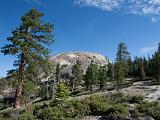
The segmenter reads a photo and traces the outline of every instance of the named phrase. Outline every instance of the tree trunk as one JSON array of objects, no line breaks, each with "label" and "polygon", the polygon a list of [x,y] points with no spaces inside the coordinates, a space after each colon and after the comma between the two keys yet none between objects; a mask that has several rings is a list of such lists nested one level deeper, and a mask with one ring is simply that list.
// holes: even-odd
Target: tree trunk
[{"label": "tree trunk", "polygon": [[75,85],[73,83],[72,86],[72,92],[74,92]]},{"label": "tree trunk", "polygon": [[90,87],[90,91],[93,91],[92,86],[91,84]]},{"label": "tree trunk", "polygon": [[19,68],[20,82],[16,90],[15,97],[14,109],[15,108],[19,108],[20,106],[20,99],[22,98],[20,98],[22,95],[23,82],[24,68],[25,64],[24,59],[24,55],[22,52],[21,57],[21,59],[19,67]]},{"label": "tree trunk", "polygon": [[157,75],[158,82],[160,82],[160,74]]},{"label": "tree trunk", "polygon": [[27,100],[27,99],[26,97],[24,103],[25,101],[25,112],[28,113]]},{"label": "tree trunk", "polygon": [[146,74],[144,69],[144,65],[142,65],[142,72],[143,80],[147,79],[146,78]]},{"label": "tree trunk", "polygon": [[103,91],[104,91],[104,81],[101,81],[100,84],[100,90]]},{"label": "tree trunk", "polygon": [[15,95],[15,99],[14,108],[19,108],[20,106],[20,98],[22,94],[22,81],[18,87],[17,87]]}]

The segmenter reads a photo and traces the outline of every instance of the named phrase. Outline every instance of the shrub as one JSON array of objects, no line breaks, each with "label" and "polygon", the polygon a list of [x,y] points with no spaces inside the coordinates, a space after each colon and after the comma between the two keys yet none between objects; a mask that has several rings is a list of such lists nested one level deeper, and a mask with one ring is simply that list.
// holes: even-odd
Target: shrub
[{"label": "shrub", "polygon": [[66,100],[68,97],[70,93],[68,86],[63,83],[60,83],[57,87],[56,99],[59,100]]},{"label": "shrub", "polygon": [[137,109],[139,112],[148,114],[150,110],[150,109],[154,109],[158,104],[157,102],[144,102],[142,103],[137,105]]},{"label": "shrub", "polygon": [[121,92],[117,92],[109,95],[109,100],[113,101],[117,103],[123,103],[127,102],[127,97],[123,94]]},{"label": "shrub", "polygon": [[160,104],[157,102],[144,102],[144,103],[137,105],[137,110],[144,115],[147,115],[145,114],[152,116],[154,119],[159,120],[160,120]]},{"label": "shrub", "polygon": [[63,109],[58,106],[54,106],[56,107],[48,107],[44,109],[39,109],[36,114],[37,118],[40,120],[65,120],[65,116],[64,118],[65,115],[62,110]]},{"label": "shrub", "polygon": [[82,102],[77,100],[73,100],[71,101],[56,101],[52,102],[52,104],[48,106],[39,106],[34,109],[36,109],[35,112],[34,112],[38,119],[43,120],[59,120],[72,119],[76,119],[81,118],[85,116],[89,110],[89,107]]},{"label": "shrub", "polygon": [[145,97],[141,96],[137,95],[139,96],[127,96],[128,100],[126,100],[130,103],[139,103],[143,102],[144,98]]},{"label": "shrub", "polygon": [[110,103],[112,103],[108,100],[106,100],[102,97],[98,96],[91,96],[90,98],[86,99],[88,102],[88,104],[92,114],[95,115],[100,115],[104,114],[104,113],[109,106]]},{"label": "shrub", "polygon": [[23,114],[19,116],[18,120],[37,120],[35,116],[32,114]]},{"label": "shrub", "polygon": [[154,119],[159,120],[160,120],[160,106],[156,106],[158,107],[155,107],[151,109],[149,109],[149,113]]},{"label": "shrub", "polygon": [[140,115],[140,114],[137,109],[133,109],[135,110],[129,110],[129,112],[131,116],[133,119],[137,119]]},{"label": "shrub", "polygon": [[[131,117],[136,118],[140,117],[138,116],[140,115],[144,115],[146,114],[151,116],[157,120],[159,120],[160,116],[160,107],[158,103],[156,102],[149,103],[147,102],[142,102],[144,97],[140,96],[124,96],[122,93],[118,92],[110,95],[111,96],[105,95],[102,96],[96,95],[83,99],[84,100],[69,100],[71,101],[63,100],[59,100],[55,99],[53,102],[48,105],[47,104],[36,106],[33,111],[33,115],[28,114],[20,117],[19,120],[32,120],[36,119],[41,120],[74,120],[83,118],[85,116],[91,115],[100,116],[104,116],[108,117],[112,119],[123,119],[128,118],[129,112],[131,113]],[[138,104],[135,109],[129,111],[129,107],[128,103],[138,103]]]},{"label": "shrub", "polygon": [[111,94],[109,97],[109,98],[112,102],[113,101],[117,103],[127,103],[125,102],[132,103],[139,103],[143,102],[144,98],[143,96],[138,95],[130,96],[128,95],[126,96],[120,92],[118,92]]},{"label": "shrub", "polygon": [[86,99],[85,100],[89,106],[90,108],[91,113],[89,114],[93,115],[98,116],[96,115],[104,116],[108,116],[114,118],[124,118],[128,117],[128,105],[123,103],[115,103],[115,102],[108,99],[105,98],[107,97],[101,96],[92,96]]},{"label": "shrub", "polygon": [[65,109],[65,114],[67,118],[80,118],[84,117],[84,116],[89,114],[90,110],[89,111],[89,106],[83,102],[82,101],[74,100],[72,101],[71,101],[67,103],[67,107]]},{"label": "shrub", "polygon": [[114,104],[105,112],[108,114],[105,114],[115,119],[122,118],[127,118],[129,113],[128,110],[128,108],[126,104]]}]

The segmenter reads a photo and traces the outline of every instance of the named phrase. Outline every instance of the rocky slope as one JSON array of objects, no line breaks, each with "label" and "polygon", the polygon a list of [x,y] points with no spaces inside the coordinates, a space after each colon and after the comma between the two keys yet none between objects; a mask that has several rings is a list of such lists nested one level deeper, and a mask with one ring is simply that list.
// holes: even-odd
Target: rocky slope
[{"label": "rocky slope", "polygon": [[66,66],[64,71],[68,71],[69,72],[71,71],[71,67],[77,62],[75,61],[79,61],[81,64],[82,69],[85,71],[89,64],[90,64],[91,60],[92,60],[99,65],[107,65],[109,63],[109,59],[102,55],[96,53],[88,52],[69,52],[65,53],[59,54],[50,58],[50,62],[53,64],[61,63],[60,64],[61,66],[65,65]]},{"label": "rocky slope", "polygon": [[53,63],[60,63],[62,65],[71,65],[75,64],[77,60],[81,62],[82,65],[86,67],[91,61],[92,60],[97,63],[97,64],[102,65],[108,64],[109,60],[104,56],[96,53],[88,52],[69,52],[65,53],[59,54],[50,58],[50,61]]}]

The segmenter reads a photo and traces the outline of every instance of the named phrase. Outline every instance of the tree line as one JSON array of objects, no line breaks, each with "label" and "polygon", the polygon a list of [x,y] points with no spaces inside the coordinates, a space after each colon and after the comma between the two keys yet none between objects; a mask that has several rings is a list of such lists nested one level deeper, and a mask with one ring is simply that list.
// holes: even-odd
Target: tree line
[{"label": "tree line", "polygon": [[127,47],[125,43],[121,43],[118,45],[115,62],[113,63],[109,63],[106,65],[100,66],[96,64],[92,59],[87,69],[84,75],[80,68],[81,66],[79,62],[76,63],[72,68],[72,79],[71,77],[70,82],[72,89],[72,93],[76,86],[82,85],[82,81],[84,81],[84,85],[86,89],[86,91],[88,90],[92,91],[94,85],[99,85],[99,90],[105,90],[103,89],[107,88],[107,82],[115,82],[117,85],[117,89],[119,89],[123,83],[124,83],[126,78],[132,78],[138,80],[146,80],[148,79],[155,80],[160,83],[160,47],[159,45],[159,50],[155,52],[152,56],[153,57],[144,58],[146,57],[134,57],[134,59],[131,58],[130,54],[127,49]]}]

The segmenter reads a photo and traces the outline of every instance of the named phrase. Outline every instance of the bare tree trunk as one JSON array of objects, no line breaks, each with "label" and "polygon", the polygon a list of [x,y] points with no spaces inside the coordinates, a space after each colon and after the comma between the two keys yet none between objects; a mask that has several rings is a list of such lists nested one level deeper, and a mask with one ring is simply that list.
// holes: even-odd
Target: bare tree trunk
[{"label": "bare tree trunk", "polygon": [[26,114],[28,111],[27,102],[27,98],[25,98],[25,108]]},{"label": "bare tree trunk", "polygon": [[74,91],[75,86],[73,82],[72,87],[72,92],[74,92]]},{"label": "bare tree trunk", "polygon": [[19,67],[19,68],[20,82],[16,90],[15,97],[14,109],[15,108],[19,108],[20,106],[20,99],[22,98],[20,98],[22,95],[23,82],[24,68],[25,64],[24,59],[24,55],[22,52],[21,57],[21,59]]}]

